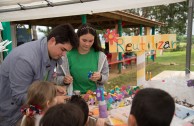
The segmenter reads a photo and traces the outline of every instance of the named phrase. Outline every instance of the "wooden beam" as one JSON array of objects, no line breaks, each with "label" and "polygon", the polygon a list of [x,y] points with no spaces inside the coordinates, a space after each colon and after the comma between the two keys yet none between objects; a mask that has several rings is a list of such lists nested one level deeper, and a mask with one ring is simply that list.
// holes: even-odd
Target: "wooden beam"
[{"label": "wooden beam", "polygon": [[[101,25],[100,27],[104,29],[110,28],[108,29],[114,28],[116,22],[118,22],[118,20],[121,20],[126,24],[122,27],[140,27],[140,25],[144,26],[145,27],[152,27],[160,25],[164,24],[163,23],[150,20],[133,14],[120,11],[116,11],[112,12],[109,12],[87,15],[87,22],[95,26],[99,27],[99,25]],[[81,15],[76,15],[78,16],[70,16],[53,18],[49,18],[34,20],[27,20],[11,22],[14,24],[28,24],[35,25],[50,26],[54,26],[65,23],[69,23],[72,24],[76,29],[82,23],[81,20]]]}]

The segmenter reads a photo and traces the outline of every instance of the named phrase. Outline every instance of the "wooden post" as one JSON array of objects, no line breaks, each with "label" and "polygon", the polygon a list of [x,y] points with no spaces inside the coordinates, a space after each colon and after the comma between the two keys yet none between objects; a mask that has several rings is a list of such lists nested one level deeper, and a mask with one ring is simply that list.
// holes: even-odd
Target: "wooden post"
[{"label": "wooden post", "polygon": [[[146,79],[145,72],[145,51],[137,51],[137,86],[143,85],[144,84]],[[142,36],[143,30],[142,24],[140,27],[140,36]]]},{"label": "wooden post", "polygon": [[17,47],[17,40],[16,31],[17,27],[16,29],[16,24],[11,24],[11,34],[12,42],[12,46],[13,48]]}]

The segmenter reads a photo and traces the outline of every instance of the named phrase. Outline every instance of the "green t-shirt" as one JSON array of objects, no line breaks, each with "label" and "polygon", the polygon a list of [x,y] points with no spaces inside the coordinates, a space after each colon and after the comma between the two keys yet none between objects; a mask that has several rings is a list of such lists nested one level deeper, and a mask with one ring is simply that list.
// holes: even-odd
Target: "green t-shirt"
[{"label": "green t-shirt", "polygon": [[70,72],[73,77],[73,90],[80,90],[82,94],[86,93],[89,90],[95,91],[96,90],[96,86],[95,82],[91,81],[88,77],[88,72],[96,72],[98,70],[98,66],[99,52],[95,52],[93,48],[91,48],[89,52],[86,54],[79,54],[78,50],[76,49],[74,49],[67,53],[67,55],[69,63]]}]

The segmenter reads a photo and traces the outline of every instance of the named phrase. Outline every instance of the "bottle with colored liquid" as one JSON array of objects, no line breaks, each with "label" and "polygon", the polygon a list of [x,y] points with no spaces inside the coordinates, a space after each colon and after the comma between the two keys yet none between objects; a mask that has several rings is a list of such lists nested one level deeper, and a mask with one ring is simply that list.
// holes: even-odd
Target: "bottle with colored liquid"
[{"label": "bottle with colored liquid", "polygon": [[98,87],[96,91],[96,95],[99,105],[98,104],[99,108],[99,117],[102,118],[107,118],[108,116],[107,110],[107,106],[106,101],[104,97],[104,89],[102,87]]}]

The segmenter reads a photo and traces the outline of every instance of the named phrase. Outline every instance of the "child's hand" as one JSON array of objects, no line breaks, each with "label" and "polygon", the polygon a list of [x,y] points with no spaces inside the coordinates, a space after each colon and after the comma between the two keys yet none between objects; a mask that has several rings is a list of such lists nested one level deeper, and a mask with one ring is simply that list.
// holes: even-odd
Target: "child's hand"
[{"label": "child's hand", "polygon": [[93,81],[96,81],[101,80],[101,73],[99,72],[94,72],[91,77],[90,79]]},{"label": "child's hand", "polygon": [[63,80],[65,84],[69,84],[73,82],[73,77],[71,75],[67,75],[63,77],[65,78]]},{"label": "child's hand", "polygon": [[57,102],[57,104],[64,103],[66,103],[67,99],[68,101],[70,97],[68,96],[56,96]]},{"label": "child's hand", "polygon": [[93,114],[93,112],[89,111],[89,112],[88,116],[92,116]]},{"label": "child's hand", "polygon": [[66,95],[67,94],[66,89],[66,87],[64,86],[56,86],[57,92],[57,96]]}]

